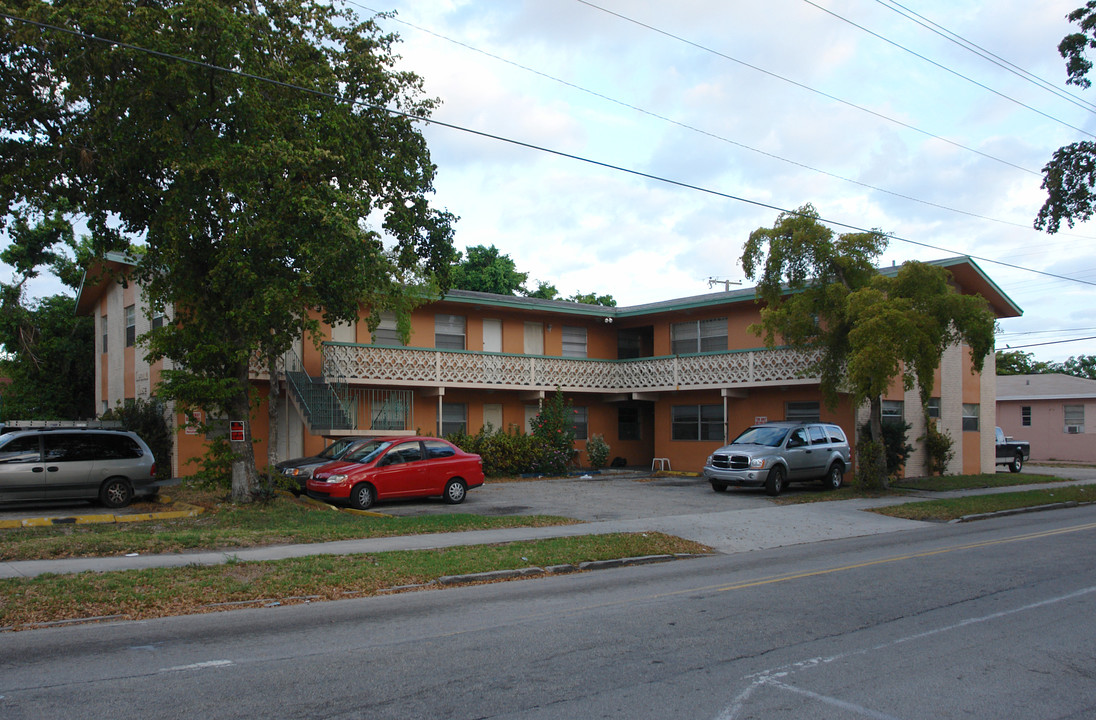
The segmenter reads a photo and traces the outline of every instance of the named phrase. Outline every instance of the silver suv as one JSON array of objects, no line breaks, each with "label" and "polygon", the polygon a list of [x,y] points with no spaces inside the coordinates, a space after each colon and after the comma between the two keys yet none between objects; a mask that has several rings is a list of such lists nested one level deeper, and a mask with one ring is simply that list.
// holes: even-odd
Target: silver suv
[{"label": "silver suv", "polygon": [[96,499],[107,507],[118,508],[128,505],[136,495],[151,495],[158,491],[154,456],[147,446],[134,432],[111,430],[41,428],[15,431],[0,435],[0,501],[28,501],[52,499]]},{"label": "silver suv", "polygon": [[850,446],[842,429],[837,425],[824,423],[774,422],[751,427],[742,433],[730,444],[719,449],[708,458],[703,473],[716,492],[724,492],[728,486],[763,487],[769,495],[777,496],[789,482],[821,480],[826,489],[837,489],[842,485],[843,476],[850,464]]}]

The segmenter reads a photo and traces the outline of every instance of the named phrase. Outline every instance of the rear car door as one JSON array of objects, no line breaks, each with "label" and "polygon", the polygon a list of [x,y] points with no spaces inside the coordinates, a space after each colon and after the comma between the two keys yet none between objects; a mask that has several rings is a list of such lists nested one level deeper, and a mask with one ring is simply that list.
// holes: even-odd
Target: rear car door
[{"label": "rear car door", "polygon": [[806,427],[796,427],[790,432],[786,441],[784,456],[788,466],[788,480],[794,480],[810,476],[811,448],[809,436]]},{"label": "rear car door", "polygon": [[460,462],[457,458],[457,453],[453,446],[441,440],[424,440],[423,444],[425,452],[426,481],[433,493],[441,493],[444,489],[445,484],[450,478],[461,475],[460,468]]},{"label": "rear car door", "polygon": [[6,501],[29,500],[39,500],[44,498],[45,469],[41,462],[41,437],[37,434],[21,436],[10,436],[7,442],[0,446],[0,500]]},{"label": "rear car door", "polygon": [[84,498],[93,498],[97,496],[97,490],[92,473],[97,453],[96,434],[81,432],[43,432],[43,442],[45,473],[45,497]]},{"label": "rear car door", "polygon": [[820,477],[825,474],[830,454],[830,441],[826,430],[823,426],[811,425],[808,430],[811,442],[811,450],[808,463],[810,473],[809,477]]}]

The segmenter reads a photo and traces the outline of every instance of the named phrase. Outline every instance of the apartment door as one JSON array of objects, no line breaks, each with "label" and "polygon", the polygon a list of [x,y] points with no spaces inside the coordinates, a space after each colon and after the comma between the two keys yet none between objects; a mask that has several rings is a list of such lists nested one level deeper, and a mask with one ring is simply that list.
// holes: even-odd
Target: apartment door
[{"label": "apartment door", "polygon": [[500,319],[495,319],[487,318],[483,320],[483,352],[502,352],[502,324]]},{"label": "apartment door", "polygon": [[539,322],[524,322],[524,353],[530,355],[544,355],[544,337],[543,324]]}]

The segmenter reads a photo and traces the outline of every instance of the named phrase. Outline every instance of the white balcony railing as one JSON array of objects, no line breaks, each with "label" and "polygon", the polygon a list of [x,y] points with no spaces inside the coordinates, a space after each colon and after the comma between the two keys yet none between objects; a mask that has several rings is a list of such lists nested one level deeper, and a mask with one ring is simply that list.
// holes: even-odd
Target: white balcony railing
[{"label": "white balcony railing", "polygon": [[325,377],[339,379],[353,385],[391,385],[529,390],[553,390],[557,387],[571,392],[637,392],[817,383],[817,378],[802,377],[802,373],[814,356],[787,349],[766,349],[621,360],[580,359],[416,348],[398,348],[339,343],[323,343],[323,372]]}]

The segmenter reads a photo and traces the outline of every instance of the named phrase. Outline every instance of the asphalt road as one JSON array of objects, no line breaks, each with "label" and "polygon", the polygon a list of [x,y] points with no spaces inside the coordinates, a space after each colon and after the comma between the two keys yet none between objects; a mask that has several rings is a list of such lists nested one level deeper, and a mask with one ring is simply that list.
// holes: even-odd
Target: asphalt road
[{"label": "asphalt road", "polygon": [[141,622],[64,627],[0,635],[0,718],[442,718],[569,719],[580,718],[827,719],[870,718],[1088,718],[1096,715],[1096,507],[1089,506],[957,525],[928,525],[883,535],[803,544],[785,548],[572,575],[319,604],[250,610]]}]

